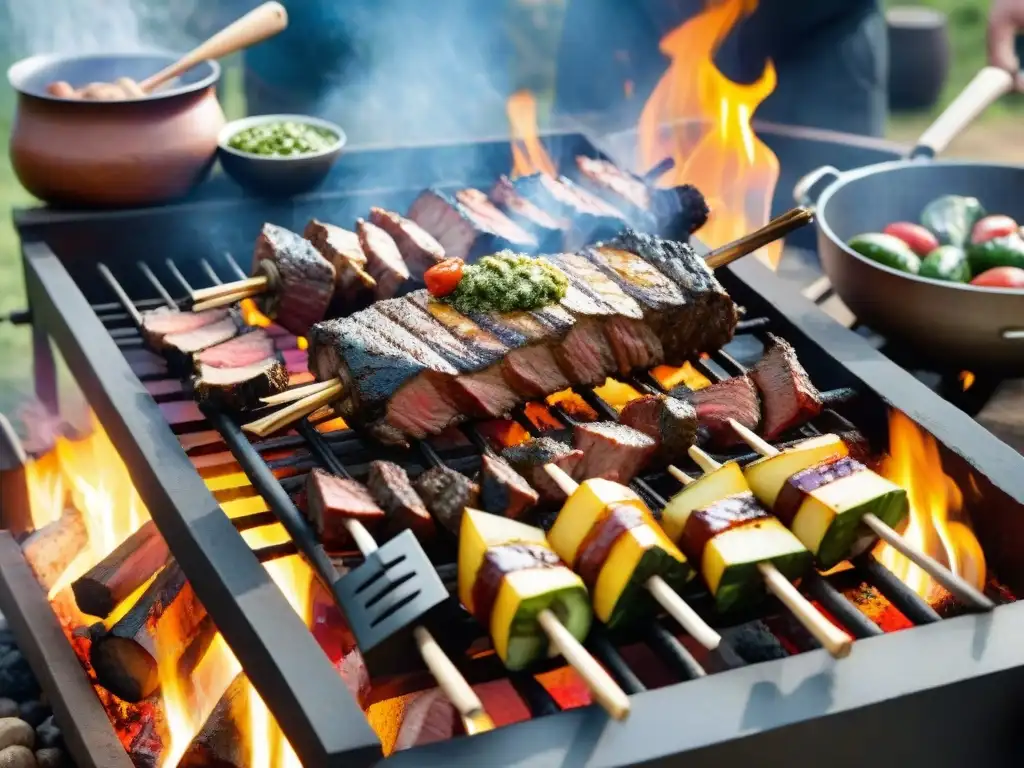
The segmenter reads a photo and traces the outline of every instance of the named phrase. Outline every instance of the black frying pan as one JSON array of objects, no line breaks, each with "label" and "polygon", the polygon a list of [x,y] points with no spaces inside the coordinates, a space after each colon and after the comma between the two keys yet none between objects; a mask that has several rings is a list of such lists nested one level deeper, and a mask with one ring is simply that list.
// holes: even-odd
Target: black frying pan
[{"label": "black frying pan", "polygon": [[[922,136],[906,160],[882,163],[843,173],[828,165],[814,170],[797,183],[793,193],[799,203],[817,209],[819,255],[833,288],[858,319],[890,339],[911,347],[925,358],[942,365],[990,371],[1004,375],[1024,371],[1024,290],[986,288],[929,279],[894,270],[862,256],[844,244],[857,234],[882,230],[891,221],[917,221],[924,205],[945,193],[978,197],[989,213],[1006,214],[1024,223],[1024,166],[932,160],[964,127],[1013,86],[1012,74],[991,67],[983,69]],[[832,180],[818,195],[813,194],[825,179]]]}]

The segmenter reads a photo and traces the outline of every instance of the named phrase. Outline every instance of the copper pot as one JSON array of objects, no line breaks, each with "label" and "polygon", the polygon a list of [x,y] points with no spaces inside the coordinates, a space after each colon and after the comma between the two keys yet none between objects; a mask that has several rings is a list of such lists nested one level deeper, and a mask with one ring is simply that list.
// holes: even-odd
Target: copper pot
[{"label": "copper pot", "polygon": [[175,54],[129,53],[67,57],[37,56],[22,60],[9,68],[8,79],[19,96],[10,142],[10,154],[14,170],[26,190],[50,204],[96,207],[148,206],[184,196],[207,176],[216,156],[218,134],[226,122],[214,89],[222,71],[214,60],[198,64],[168,86],[141,99],[113,102],[100,102],[58,98],[47,93],[46,85],[62,79],[77,88],[94,81],[112,82],[122,75],[140,81],[176,60]]}]

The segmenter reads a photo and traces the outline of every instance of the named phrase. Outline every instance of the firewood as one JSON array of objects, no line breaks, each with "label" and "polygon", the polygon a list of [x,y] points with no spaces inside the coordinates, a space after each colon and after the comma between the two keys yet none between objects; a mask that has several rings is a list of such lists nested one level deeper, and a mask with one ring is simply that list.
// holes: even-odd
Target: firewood
[{"label": "firewood", "polygon": [[152,521],[148,521],[126,539],[105,558],[74,582],[72,588],[79,610],[88,615],[105,618],[125,599],[156,573],[166,562],[169,555],[167,544]]},{"label": "firewood", "polygon": [[163,763],[164,737],[162,723],[152,710],[132,739],[127,749],[130,758],[135,768],[161,768]]},{"label": "firewood", "polygon": [[179,660],[199,631],[206,612],[178,564],[172,560],[159,574],[125,615],[107,629],[96,633],[91,646],[90,660],[100,685],[120,698],[130,702],[137,702],[153,694],[159,687],[156,650],[156,635],[165,640],[175,639],[177,646],[160,650],[174,654]]},{"label": "firewood", "polygon": [[74,559],[88,543],[88,534],[82,514],[76,509],[68,507],[58,519],[31,533],[22,543],[22,551],[26,560],[43,589],[48,591],[57,581]]},{"label": "firewood", "polygon": [[250,683],[244,673],[239,673],[221,697],[197,735],[193,739],[188,749],[178,763],[178,768],[246,768],[251,762],[249,739],[244,738],[244,728],[248,720],[249,696]]}]

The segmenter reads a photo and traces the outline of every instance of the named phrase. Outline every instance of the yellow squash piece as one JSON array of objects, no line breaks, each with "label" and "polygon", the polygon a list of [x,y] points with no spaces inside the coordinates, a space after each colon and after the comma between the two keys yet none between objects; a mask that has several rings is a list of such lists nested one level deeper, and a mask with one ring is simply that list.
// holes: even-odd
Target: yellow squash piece
[{"label": "yellow squash piece", "polygon": [[750,488],[767,509],[773,510],[778,495],[783,486],[794,474],[834,457],[844,457],[848,455],[848,449],[842,439],[833,434],[827,434],[804,441],[777,454],[759,459],[746,466],[743,471]]},{"label": "yellow squash piece", "polygon": [[690,514],[695,510],[708,507],[726,497],[750,491],[740,466],[734,462],[728,462],[688,484],[671,498],[663,511],[661,525],[671,540],[678,543]]},{"label": "yellow squash piece", "polygon": [[580,484],[565,503],[558,517],[548,533],[547,540],[563,561],[571,565],[575,563],[579,548],[595,523],[610,506],[617,505],[633,506],[647,512],[647,507],[637,494],[626,486],[604,479],[596,478],[587,480]]}]

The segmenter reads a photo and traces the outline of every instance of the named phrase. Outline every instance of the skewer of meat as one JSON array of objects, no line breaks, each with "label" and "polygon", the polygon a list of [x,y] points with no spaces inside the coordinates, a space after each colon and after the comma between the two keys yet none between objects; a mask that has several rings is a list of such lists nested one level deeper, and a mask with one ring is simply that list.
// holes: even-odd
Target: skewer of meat
[{"label": "skewer of meat", "polygon": [[754,492],[801,541],[814,556],[820,568],[826,570],[872,546],[878,538],[893,547],[964,603],[978,610],[992,610],[995,604],[975,587],[911,545],[895,529],[910,515],[907,491],[877,474],[848,455],[846,444],[834,436],[817,437],[780,451],[737,422],[732,425],[743,441],[763,457],[744,468],[744,474]]},{"label": "skewer of meat", "polygon": [[[376,509],[368,491],[353,480],[337,477],[321,470],[313,470],[307,481],[307,499],[314,522],[323,537],[326,529],[334,529],[327,535],[336,536],[342,529],[354,542],[365,557],[378,549],[376,541],[362,520],[374,518]],[[413,629],[415,641],[424,662],[445,694],[461,715],[467,734],[473,734],[492,730],[495,726],[477,695],[425,626],[418,626]],[[352,503],[352,497],[356,497],[356,503]]]},{"label": "skewer of meat", "polygon": [[588,635],[592,619],[591,600],[582,579],[562,562],[540,528],[473,509],[467,509],[462,518],[459,540],[458,589],[461,603],[488,632],[497,655],[510,670],[524,669],[548,656],[550,646],[557,650],[585,681],[595,700],[615,719],[624,719],[630,712],[629,698],[580,642]]},{"label": "skewer of meat", "polygon": [[699,571],[720,612],[725,613],[755,601],[766,586],[835,659],[847,656],[852,648],[852,638],[829,621],[790,583],[803,576],[811,567],[812,555],[795,535],[761,506],[749,487],[738,464],[731,462],[721,465],[695,446],[690,448],[690,455],[706,474],[696,480],[672,465],[668,471],[685,486],[670,499],[663,511],[661,524],[667,536],[677,543]]}]

